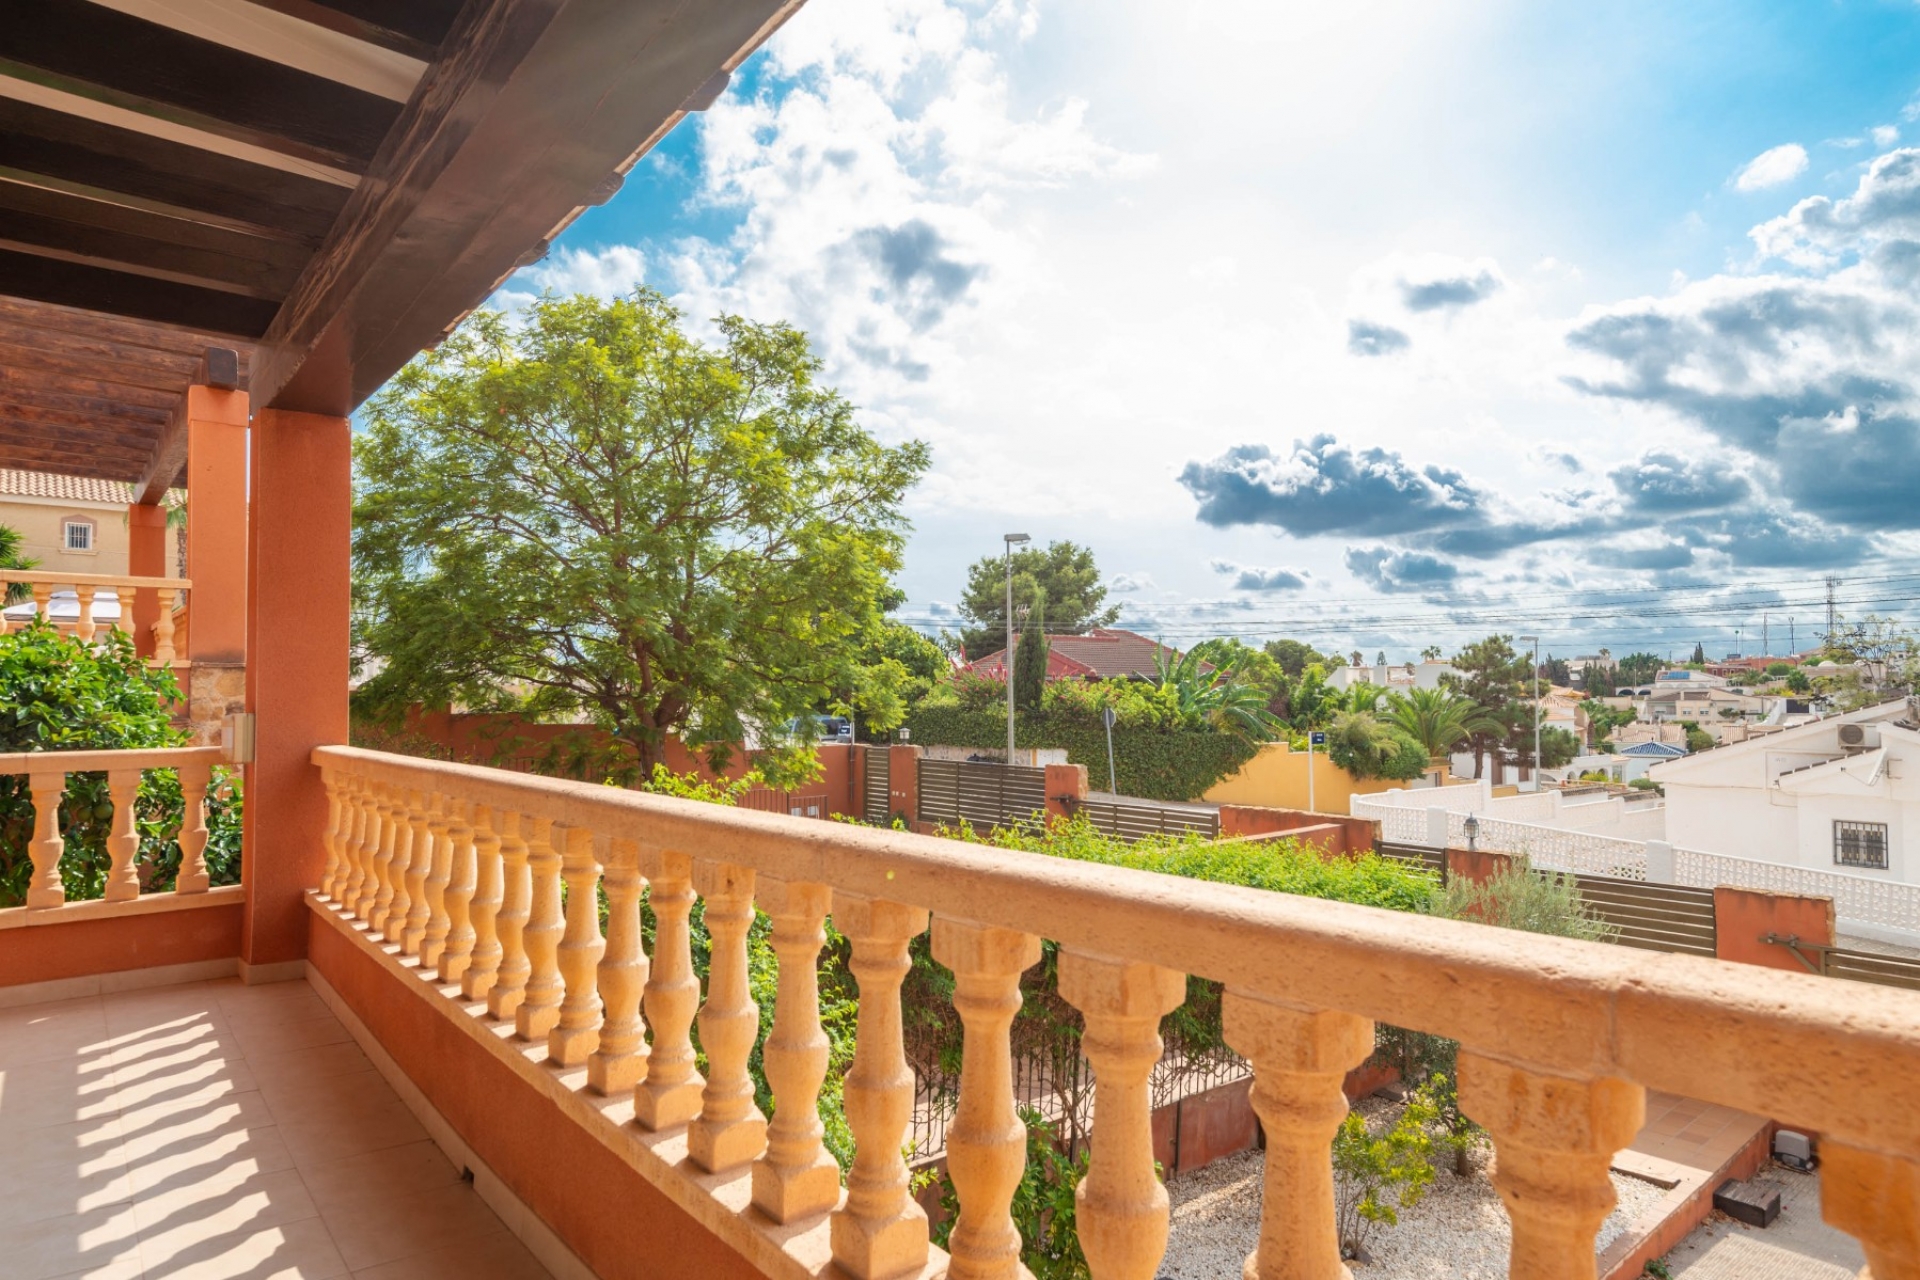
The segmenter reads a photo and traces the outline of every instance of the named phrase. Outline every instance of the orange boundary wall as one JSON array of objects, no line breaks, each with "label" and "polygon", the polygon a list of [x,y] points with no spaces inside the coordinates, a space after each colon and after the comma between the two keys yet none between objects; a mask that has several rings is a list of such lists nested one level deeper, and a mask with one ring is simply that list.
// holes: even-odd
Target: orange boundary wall
[{"label": "orange boundary wall", "polygon": [[214,906],[124,914],[0,929],[0,988],[158,967],[236,958],[240,953],[243,899],[235,894],[230,901]]},{"label": "orange boundary wall", "polygon": [[760,1280],[761,1273],[552,1103],[534,1091],[505,1064],[456,1027],[431,991],[410,991],[325,921],[309,916],[308,960],[472,1151],[603,1280]]}]

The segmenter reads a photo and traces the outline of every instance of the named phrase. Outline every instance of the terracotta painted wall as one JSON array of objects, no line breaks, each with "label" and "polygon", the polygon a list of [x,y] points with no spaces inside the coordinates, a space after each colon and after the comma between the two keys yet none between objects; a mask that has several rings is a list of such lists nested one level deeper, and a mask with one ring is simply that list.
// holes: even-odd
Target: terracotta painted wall
[{"label": "terracotta painted wall", "polygon": [[[1232,775],[1211,787],[1202,798],[1208,802],[1308,810],[1308,753],[1291,751],[1286,743],[1264,743],[1255,756]],[[1322,751],[1312,752],[1313,812],[1342,815],[1350,813],[1352,796],[1406,789],[1406,782],[1383,779],[1358,779],[1332,763]],[[1440,781],[1444,785],[1450,779],[1443,768]]]},{"label": "terracotta painted wall", "polygon": [[145,913],[74,922],[0,929],[0,987],[154,967],[233,958],[240,954],[243,902],[237,895],[228,904],[180,911]]},{"label": "terracotta painted wall", "polygon": [[1804,942],[1831,946],[1835,936],[1835,914],[1832,899],[1722,886],[1715,889],[1716,955],[1722,959],[1805,973],[1808,969],[1784,946],[1763,942],[1763,936],[1770,933],[1781,937],[1796,936]]},{"label": "terracotta painted wall", "polygon": [[513,1070],[455,1026],[427,987],[412,992],[324,921],[310,918],[309,960],[473,1151],[604,1280],[757,1280],[758,1271],[516,1075]]},{"label": "terracotta painted wall", "polygon": [[1220,811],[1220,833],[1223,838],[1247,837],[1284,832],[1298,832],[1304,839],[1311,830],[1315,842],[1331,853],[1355,853],[1373,850],[1376,825],[1372,820],[1339,815],[1276,807],[1223,804]]},{"label": "terracotta painted wall", "polygon": [[1513,864],[1513,856],[1500,852],[1450,848],[1445,851],[1448,880],[1463,879],[1475,884],[1481,884],[1510,870]]}]

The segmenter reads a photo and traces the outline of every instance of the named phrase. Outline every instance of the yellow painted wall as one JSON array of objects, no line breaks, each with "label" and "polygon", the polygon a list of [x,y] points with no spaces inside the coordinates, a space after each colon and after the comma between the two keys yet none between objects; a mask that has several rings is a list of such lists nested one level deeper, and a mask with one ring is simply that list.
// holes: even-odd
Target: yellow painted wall
[{"label": "yellow painted wall", "polygon": [[[1263,743],[1256,755],[1235,773],[1208,790],[1202,798],[1208,802],[1251,805],[1302,810],[1308,810],[1308,753],[1291,751],[1287,743]],[[1388,779],[1357,779],[1330,761],[1323,751],[1312,753],[1313,811],[1344,815],[1350,813],[1351,796],[1405,789],[1407,782]],[[1443,784],[1450,780],[1443,766],[1440,780]]]},{"label": "yellow painted wall", "polygon": [[[0,494],[0,523],[20,532],[23,554],[38,562],[36,571],[121,575],[128,573],[130,535],[126,505]],[[67,552],[63,545],[63,522],[69,518],[89,518],[95,525],[93,553]],[[166,539],[168,575],[178,576],[177,536],[168,529]]]}]

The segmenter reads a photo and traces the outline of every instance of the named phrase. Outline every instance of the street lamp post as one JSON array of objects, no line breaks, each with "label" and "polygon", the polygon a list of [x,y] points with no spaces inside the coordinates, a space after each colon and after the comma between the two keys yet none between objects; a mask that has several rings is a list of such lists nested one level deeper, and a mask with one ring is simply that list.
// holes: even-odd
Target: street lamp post
[{"label": "street lamp post", "polygon": [[1007,698],[1007,765],[1014,765],[1015,741],[1015,716],[1013,671],[1015,636],[1013,604],[1011,557],[1013,546],[1030,542],[1030,536],[1023,533],[1010,533],[1003,536],[1005,547],[1006,607],[1006,645],[1003,657],[1003,671],[1005,678]]},{"label": "street lamp post", "polygon": [[1523,641],[1531,641],[1533,648],[1533,714],[1534,726],[1533,775],[1534,791],[1540,791],[1541,749],[1541,714],[1539,688],[1539,638],[1536,634],[1516,637]]}]

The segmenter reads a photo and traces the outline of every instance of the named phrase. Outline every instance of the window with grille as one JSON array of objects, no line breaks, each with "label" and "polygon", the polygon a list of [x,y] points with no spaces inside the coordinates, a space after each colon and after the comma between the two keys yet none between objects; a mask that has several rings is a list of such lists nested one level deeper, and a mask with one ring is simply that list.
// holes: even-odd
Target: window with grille
[{"label": "window with grille", "polygon": [[83,520],[69,520],[64,523],[64,545],[66,550],[72,552],[92,552],[94,548],[94,526],[92,522]]},{"label": "window with grille", "polygon": [[1888,824],[1837,820],[1834,823],[1834,860],[1837,865],[1874,869],[1888,869]]}]

